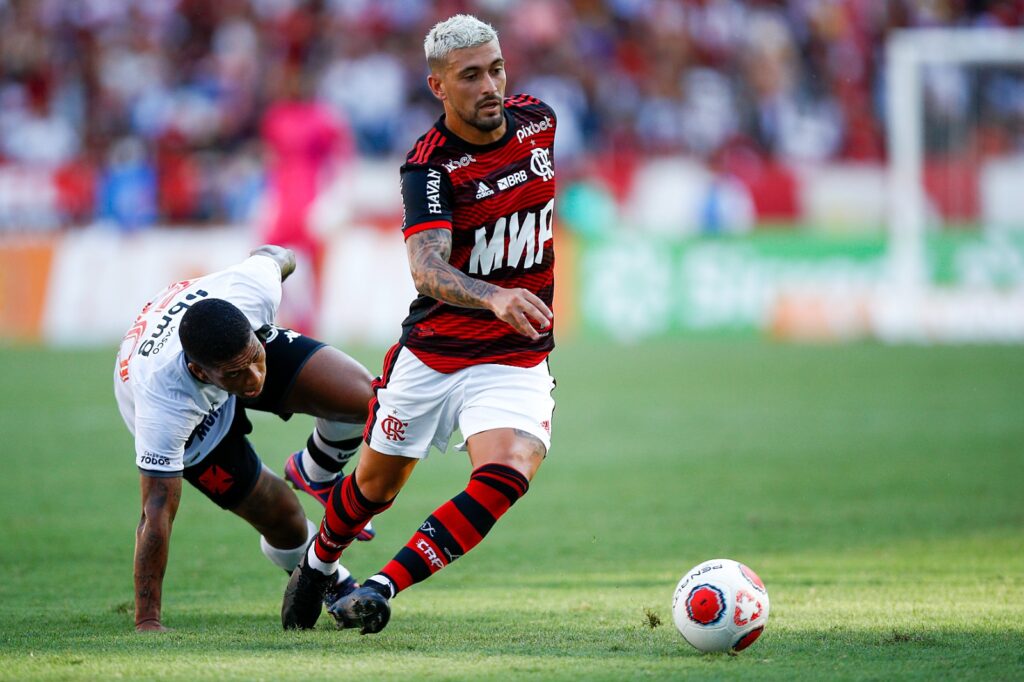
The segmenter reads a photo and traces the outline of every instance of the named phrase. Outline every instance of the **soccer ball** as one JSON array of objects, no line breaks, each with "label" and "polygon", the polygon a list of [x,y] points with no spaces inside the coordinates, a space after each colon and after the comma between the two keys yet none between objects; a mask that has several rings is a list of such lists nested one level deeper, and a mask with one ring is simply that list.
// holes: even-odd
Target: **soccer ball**
[{"label": "soccer ball", "polygon": [[672,605],[674,622],[686,641],[699,650],[705,652],[740,651],[750,646],[762,633],[769,616],[769,597],[763,582],[750,568],[736,561],[727,559],[715,559],[701,563],[685,573],[675,589]]}]

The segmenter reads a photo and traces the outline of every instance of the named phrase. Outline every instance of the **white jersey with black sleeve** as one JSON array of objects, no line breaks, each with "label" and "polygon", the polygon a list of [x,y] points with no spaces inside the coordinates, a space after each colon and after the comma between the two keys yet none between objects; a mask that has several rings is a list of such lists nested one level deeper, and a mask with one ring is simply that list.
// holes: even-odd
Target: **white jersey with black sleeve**
[{"label": "white jersey with black sleeve", "polygon": [[188,370],[177,330],[184,312],[194,303],[207,298],[220,298],[228,301],[241,310],[255,331],[273,322],[280,304],[282,279],[279,264],[268,256],[256,255],[233,267],[195,279],[178,282],[169,286],[146,304],[121,342],[114,373],[115,396],[123,419],[135,439],[136,461],[139,471],[149,476],[164,477],[181,476],[184,468],[198,463],[225,437],[235,416],[236,398],[219,387],[199,381]]}]

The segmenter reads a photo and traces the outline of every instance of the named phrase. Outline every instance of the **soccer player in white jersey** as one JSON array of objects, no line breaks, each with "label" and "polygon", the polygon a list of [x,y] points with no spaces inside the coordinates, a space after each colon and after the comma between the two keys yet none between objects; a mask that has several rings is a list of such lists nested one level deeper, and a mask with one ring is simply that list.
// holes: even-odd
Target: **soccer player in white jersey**
[{"label": "soccer player in white jersey", "polygon": [[[115,394],[122,417],[135,439],[136,463],[140,473],[142,515],[137,529],[134,562],[136,631],[166,631],[161,615],[162,587],[172,526],[178,508],[183,477],[215,503],[244,519],[259,533],[262,551],[272,563],[290,573],[304,554],[317,528],[307,519],[297,497],[282,479],[263,466],[245,435],[253,429],[245,413],[248,408],[274,413],[286,419],[297,412],[315,416],[315,426],[305,448],[289,457],[284,471],[294,486],[314,496],[323,505],[343,466],[359,447],[371,393],[369,371],[341,351],[293,331],[274,326],[284,281],[295,268],[294,253],[287,249],[270,245],[257,248],[243,263],[206,276],[173,284],[147,303],[121,342],[114,373]],[[357,585],[349,573],[341,569],[327,599],[337,599]]]}]

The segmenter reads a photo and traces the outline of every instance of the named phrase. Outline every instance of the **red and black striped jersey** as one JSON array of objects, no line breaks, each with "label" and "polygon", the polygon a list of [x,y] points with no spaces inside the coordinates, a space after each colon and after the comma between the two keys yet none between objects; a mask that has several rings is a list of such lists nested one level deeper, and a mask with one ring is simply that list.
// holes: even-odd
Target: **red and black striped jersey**
[{"label": "red and black striped jersey", "polygon": [[[501,139],[486,145],[472,145],[448,131],[443,116],[417,141],[401,170],[404,211],[403,231],[405,238],[430,228],[452,230],[450,264],[465,274],[507,288],[521,287],[530,290],[551,307],[554,283],[553,215],[555,187],[553,156],[556,117],[550,106],[528,95],[516,95],[503,101],[507,130]],[[554,346],[552,329],[535,341],[518,333],[488,310],[457,307],[420,294],[411,304],[409,315],[404,322],[402,342],[423,362],[437,371],[448,373],[476,364],[493,363],[531,368],[545,359]]]}]

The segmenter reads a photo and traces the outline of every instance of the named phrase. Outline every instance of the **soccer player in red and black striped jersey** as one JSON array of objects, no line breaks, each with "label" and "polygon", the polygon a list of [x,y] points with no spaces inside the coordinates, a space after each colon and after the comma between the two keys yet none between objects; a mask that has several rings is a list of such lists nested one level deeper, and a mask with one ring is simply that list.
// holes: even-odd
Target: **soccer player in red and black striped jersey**
[{"label": "soccer player in red and black striped jersey", "polygon": [[292,575],[281,610],[284,628],[312,628],[320,614],[323,592],[341,554],[373,516],[387,509],[432,445],[444,452],[456,427],[466,439],[455,448],[467,451],[473,468],[466,488],[431,514],[394,558],[359,589],[328,607],[340,627],[358,627],[364,634],[381,631],[390,617],[390,600],[399,592],[427,578],[473,548],[525,492],[549,449],[553,382],[546,360],[553,347],[553,212],[555,177],[552,154],[557,119],[551,108],[528,94],[505,98],[505,67],[495,29],[471,16],[457,15],[433,27],[425,41],[431,91],[444,105],[444,115],[414,146],[401,170],[405,216],[403,229],[413,279],[419,294],[411,306],[399,343],[388,352],[381,376],[377,378],[357,471],[335,484],[318,536]]}]

